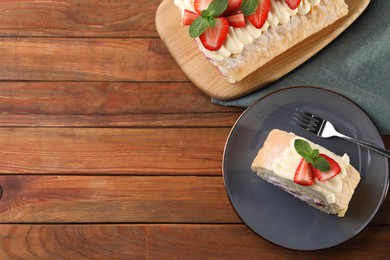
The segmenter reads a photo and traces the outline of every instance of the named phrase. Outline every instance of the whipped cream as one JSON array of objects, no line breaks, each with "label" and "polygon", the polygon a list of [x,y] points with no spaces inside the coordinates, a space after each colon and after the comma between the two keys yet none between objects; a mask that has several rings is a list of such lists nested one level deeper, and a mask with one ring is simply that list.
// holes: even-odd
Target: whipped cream
[{"label": "whipped cream", "polygon": [[342,180],[346,175],[346,169],[350,162],[349,156],[345,153],[341,158],[332,152],[301,137],[295,137],[291,142],[288,148],[286,148],[280,156],[274,160],[272,167],[273,172],[277,175],[283,178],[293,181],[294,179],[295,172],[302,158],[296,151],[294,147],[294,143],[295,139],[303,139],[307,141],[313,149],[319,149],[319,152],[324,154],[328,156],[337,162],[341,168],[341,172],[337,175],[329,180],[322,182],[316,179],[314,184],[306,187],[322,193],[325,197],[328,203],[334,203],[336,194],[342,192]]},{"label": "whipped cream", "polygon": [[[321,0],[302,0],[299,6],[293,10],[290,9],[284,0],[271,0],[271,8],[266,21],[262,28],[259,29],[255,28],[247,19],[246,26],[239,28],[229,27],[229,32],[227,38],[222,46],[219,50],[214,51],[206,50],[200,42],[199,38],[196,38],[200,49],[204,54],[207,57],[212,60],[219,61],[232,55],[239,54],[243,49],[245,45],[250,44],[255,40],[260,37],[260,35],[270,27],[274,27],[280,24],[284,24],[288,23],[291,17],[297,15],[305,15],[315,6],[319,4]],[[174,0],[174,4],[180,9],[182,16],[185,9],[196,12],[193,5],[194,0]]]}]

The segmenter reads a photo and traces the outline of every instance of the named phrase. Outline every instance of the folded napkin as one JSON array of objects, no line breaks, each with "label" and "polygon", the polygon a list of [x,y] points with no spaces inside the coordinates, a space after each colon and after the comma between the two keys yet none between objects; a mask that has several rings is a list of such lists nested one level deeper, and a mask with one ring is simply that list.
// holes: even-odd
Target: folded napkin
[{"label": "folded napkin", "polygon": [[310,59],[290,73],[273,83],[250,95],[231,101],[224,101],[212,99],[213,103],[221,105],[247,107],[260,98],[274,91],[291,86],[319,86],[339,93],[349,98],[364,110],[372,119],[382,134],[390,135],[390,0],[371,0],[370,4],[360,17],[345,31],[330,44]]}]

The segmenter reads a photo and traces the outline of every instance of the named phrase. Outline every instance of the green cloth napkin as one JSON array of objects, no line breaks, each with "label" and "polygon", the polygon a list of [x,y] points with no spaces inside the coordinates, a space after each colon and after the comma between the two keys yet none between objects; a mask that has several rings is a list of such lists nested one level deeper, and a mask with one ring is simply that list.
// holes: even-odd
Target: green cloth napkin
[{"label": "green cloth napkin", "polygon": [[390,0],[371,0],[370,4],[360,17],[345,31],[330,44],[310,59],[290,73],[273,83],[250,95],[231,101],[224,101],[212,99],[213,103],[221,105],[247,107],[260,98],[274,91],[291,86],[317,86],[337,92],[349,98],[364,110],[372,119],[382,134],[389,135],[390,131]]}]

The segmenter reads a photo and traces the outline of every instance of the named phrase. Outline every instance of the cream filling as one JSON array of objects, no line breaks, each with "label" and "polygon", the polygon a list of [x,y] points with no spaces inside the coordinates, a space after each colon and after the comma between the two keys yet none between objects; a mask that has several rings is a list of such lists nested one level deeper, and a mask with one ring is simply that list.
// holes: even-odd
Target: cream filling
[{"label": "cream filling", "polygon": [[[342,180],[346,175],[346,169],[350,162],[349,157],[346,153],[341,157],[328,150],[307,140],[312,148],[313,149],[319,149],[319,152],[325,154],[337,162],[341,168],[341,172],[330,180],[323,182],[316,180],[314,184],[307,187],[322,193],[325,197],[328,203],[335,203],[336,194],[342,192]],[[293,139],[288,148],[286,148],[280,156],[274,160],[272,167],[273,172],[280,177],[293,181],[296,169],[301,161],[302,157],[295,151],[294,144],[295,139],[303,139],[305,138],[297,137]]]},{"label": "cream filling", "polygon": [[[288,23],[291,17],[297,15],[304,15],[310,12],[311,8],[319,4],[321,0],[302,0],[300,4],[296,9],[292,10],[287,5],[284,0],[271,0],[271,8],[266,21],[262,28],[258,29],[256,28],[247,20],[246,26],[239,28],[230,27],[228,36],[223,45],[218,51],[210,51],[203,47],[198,37],[197,40],[200,49],[204,54],[207,57],[212,60],[219,61],[227,57],[238,54],[242,51],[245,45],[250,44],[255,40],[260,37],[260,35],[270,27],[276,26],[279,24],[284,24]],[[179,8],[182,15],[185,9],[196,12],[193,6],[194,0],[174,0],[174,4]]]}]

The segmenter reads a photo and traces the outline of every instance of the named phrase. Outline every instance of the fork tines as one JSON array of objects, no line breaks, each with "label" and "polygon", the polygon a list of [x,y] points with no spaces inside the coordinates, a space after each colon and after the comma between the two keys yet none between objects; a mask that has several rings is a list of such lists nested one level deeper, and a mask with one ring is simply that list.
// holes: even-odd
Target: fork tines
[{"label": "fork tines", "polygon": [[317,117],[312,114],[302,110],[298,109],[297,108],[293,114],[293,116],[291,122],[292,123],[305,130],[308,131],[312,132],[317,133],[323,121],[322,119]]}]

